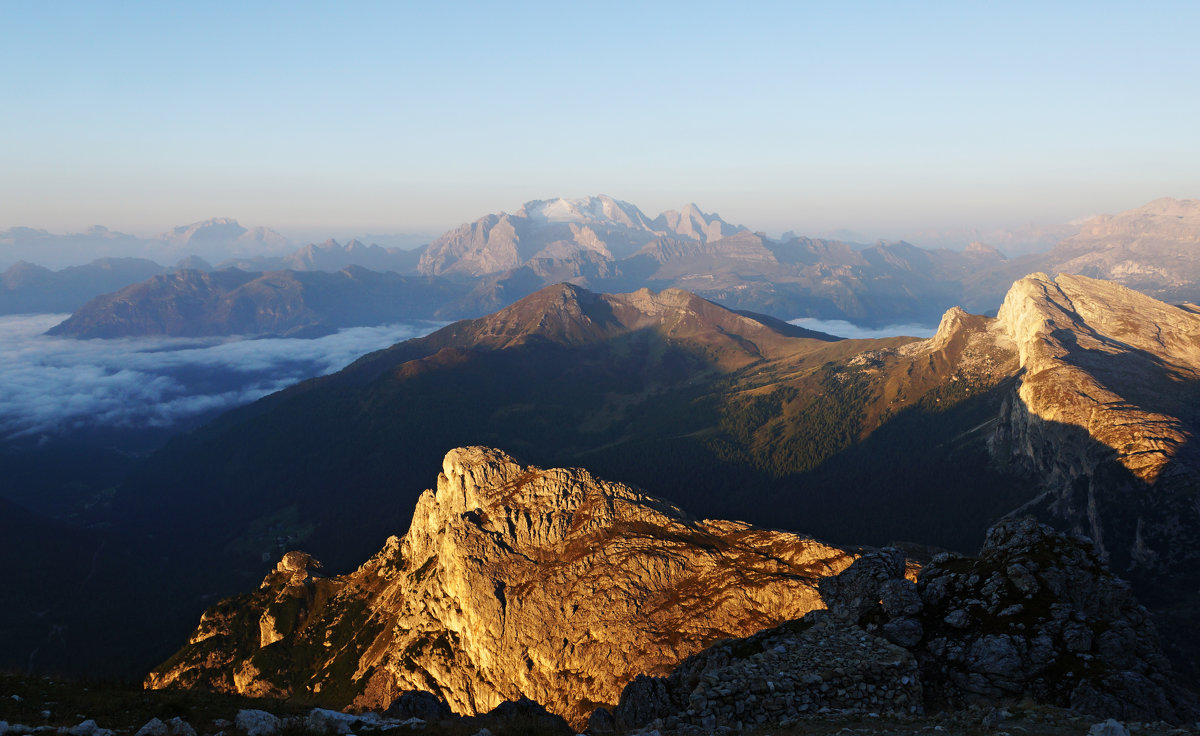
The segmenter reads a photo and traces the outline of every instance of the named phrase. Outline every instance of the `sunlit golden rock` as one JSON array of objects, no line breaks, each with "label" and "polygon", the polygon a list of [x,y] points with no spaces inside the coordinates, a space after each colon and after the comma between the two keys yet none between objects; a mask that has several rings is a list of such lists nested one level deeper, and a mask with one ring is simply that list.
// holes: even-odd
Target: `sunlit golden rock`
[{"label": "sunlit golden rock", "polygon": [[[746,635],[822,607],[816,581],[849,565],[854,555],[794,534],[759,529],[740,522],[690,519],[682,510],[628,486],[601,481],[582,469],[541,469],[523,466],[501,451],[473,446],[448,452],[436,488],[421,495],[408,534],[395,539],[353,574],[321,579],[307,573],[308,559],[291,564],[285,559],[256,594],[219,605],[241,610],[222,619],[225,629],[191,643],[147,678],[149,687],[201,686],[245,693],[302,695],[330,705],[382,709],[406,690],[428,690],[439,694],[459,713],[479,713],[523,694],[579,725],[597,704],[615,703],[624,684],[640,673],[660,674],[715,639]],[[270,615],[270,636],[262,622]]]}]

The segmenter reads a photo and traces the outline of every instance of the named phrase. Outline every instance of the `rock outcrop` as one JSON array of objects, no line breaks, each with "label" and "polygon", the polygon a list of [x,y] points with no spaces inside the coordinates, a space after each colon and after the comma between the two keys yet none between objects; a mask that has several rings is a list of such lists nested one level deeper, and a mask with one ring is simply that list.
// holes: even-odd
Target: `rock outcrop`
[{"label": "rock outcrop", "polygon": [[922,711],[922,695],[916,658],[908,651],[854,627],[843,624],[823,610],[746,638],[722,642],[687,659],[666,678],[639,676],[623,690],[619,704],[612,711],[596,710],[588,724],[593,733],[630,730],[648,725],[669,729],[712,733],[721,728],[740,729],[757,726],[788,726],[802,718],[833,713],[869,713],[908,716]]},{"label": "rock outcrop", "polygon": [[188,645],[147,677],[147,687],[204,687],[247,694],[298,696],[329,705],[384,709],[408,690],[433,691],[459,713],[484,713],[503,701],[529,696],[578,726],[597,705],[615,703],[622,687],[639,674],[663,674],[682,659],[717,639],[747,635],[822,607],[817,582],[851,564],[853,555],[804,537],[728,521],[696,521],[675,507],[627,486],[601,481],[582,470],[526,468],[499,450],[471,447],[448,452],[436,489],[422,494],[406,536],[389,540],[384,549],[353,574],[323,578],[306,555],[290,552],[257,592],[225,601],[206,612]]},{"label": "rock outcrop", "polygon": [[1148,611],[1136,601],[1127,583],[1111,573],[1088,539],[1062,534],[1027,517],[1002,522],[991,529],[977,559],[941,555],[923,569],[916,585],[922,604],[923,639],[914,649],[921,664],[923,683],[930,698],[954,704],[1025,697],[1098,715],[1127,719],[1189,721],[1196,717],[1194,697],[1176,687]]},{"label": "rock outcrop", "polygon": [[924,705],[935,709],[1001,705],[1021,701],[1070,708],[1093,716],[1192,724],[1200,713],[1195,696],[1175,685],[1147,611],[1134,598],[1127,583],[1111,575],[1088,540],[1057,532],[1028,518],[1002,522],[991,529],[977,559],[942,554],[921,570],[915,584],[905,576],[904,558],[895,548],[863,555],[839,576],[824,579],[819,586],[829,608],[748,638],[720,643],[687,660],[666,678],[638,678],[627,687],[613,712],[596,711],[593,730],[651,727],[711,732],[718,728],[762,724],[779,727],[812,714],[872,712],[883,716],[919,713]]},{"label": "rock outcrop", "polygon": [[1026,508],[1089,536],[1123,573],[1194,570],[1200,544],[1200,450],[1195,441],[1200,418],[1200,317],[1116,284],[1080,276],[1034,274],[1014,283],[998,314],[997,324],[1012,340],[1020,354],[1021,384],[1006,408],[992,444],[998,461],[1012,462],[1038,480],[1045,492]]}]

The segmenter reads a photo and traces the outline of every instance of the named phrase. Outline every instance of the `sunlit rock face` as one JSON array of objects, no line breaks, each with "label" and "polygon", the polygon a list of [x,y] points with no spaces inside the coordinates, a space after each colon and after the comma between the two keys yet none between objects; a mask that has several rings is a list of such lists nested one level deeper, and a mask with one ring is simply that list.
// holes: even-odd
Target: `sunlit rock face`
[{"label": "sunlit rock face", "polygon": [[1200,316],[1110,282],[1063,274],[1054,279],[1038,272],[1014,283],[999,311],[996,323],[1014,342],[1020,355],[1021,382],[1015,398],[1009,403],[992,445],[998,460],[1015,462],[1033,474],[1046,491],[1030,506],[1092,537],[1120,571],[1193,567],[1200,534],[1200,452],[1195,443],[1200,394]]},{"label": "sunlit rock face", "polygon": [[471,446],[447,453],[436,488],[421,495],[407,535],[389,540],[384,549],[355,572],[336,578],[320,578],[305,555],[290,554],[256,593],[224,601],[206,613],[190,643],[147,678],[148,687],[189,686],[247,693],[300,695],[331,705],[382,709],[407,690],[432,690],[460,713],[486,712],[504,700],[528,696],[580,726],[596,705],[615,703],[624,684],[640,673],[663,674],[683,658],[719,638],[745,635],[823,607],[817,588],[820,578],[839,572],[855,559],[851,554],[798,535],[758,529],[740,522],[691,519],[676,507],[625,485],[601,481],[583,470],[526,468],[501,451]]}]

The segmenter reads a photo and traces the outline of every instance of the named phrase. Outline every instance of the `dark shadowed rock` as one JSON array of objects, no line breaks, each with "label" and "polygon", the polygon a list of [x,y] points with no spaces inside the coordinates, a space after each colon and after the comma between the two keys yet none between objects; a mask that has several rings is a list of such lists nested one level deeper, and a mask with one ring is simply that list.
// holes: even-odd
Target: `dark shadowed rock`
[{"label": "dark shadowed rock", "polygon": [[931,697],[951,703],[1024,697],[1101,716],[1179,722],[1194,717],[1195,697],[1175,685],[1148,613],[1135,599],[1128,585],[1106,569],[1089,540],[1063,534],[1027,518],[1003,521],[991,529],[977,559],[941,556],[922,571],[917,584],[925,605],[925,637],[914,650],[922,663],[922,678]]},{"label": "dark shadowed rock", "polygon": [[385,716],[405,720],[411,718],[417,718],[427,721],[435,721],[452,715],[452,711],[448,705],[434,694],[426,691],[409,691],[401,694],[385,711]]},{"label": "dark shadowed rock", "polygon": [[569,736],[575,733],[561,716],[550,713],[540,704],[527,698],[522,697],[514,701],[504,701],[484,716],[483,720],[488,723],[493,730],[501,730],[505,732],[518,732],[544,734],[553,734],[560,733]]},{"label": "dark shadowed rock", "polygon": [[1004,520],[989,531],[978,559],[941,554],[919,573],[916,585],[904,578],[905,558],[892,548],[864,555],[835,578],[824,579],[819,586],[830,610],[812,612],[802,619],[744,639],[724,642],[687,659],[666,678],[638,678],[627,686],[613,715],[619,728],[695,726],[706,729],[750,723],[780,725],[816,712],[915,713],[921,704],[943,707],[994,706],[1024,700],[1073,709],[1094,716],[1191,724],[1199,714],[1196,697],[1175,683],[1146,610],[1134,598],[1128,585],[1108,571],[1088,540],[1067,536],[1031,519]]}]

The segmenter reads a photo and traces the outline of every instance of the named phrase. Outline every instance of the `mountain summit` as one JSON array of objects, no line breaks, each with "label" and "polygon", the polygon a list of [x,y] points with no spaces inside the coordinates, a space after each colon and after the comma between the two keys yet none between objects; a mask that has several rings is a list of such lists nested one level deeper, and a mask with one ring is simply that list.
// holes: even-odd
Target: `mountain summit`
[{"label": "mountain summit", "polygon": [[715,214],[707,216],[692,204],[681,212],[666,212],[652,220],[634,205],[605,195],[575,199],[534,200],[526,203],[515,212],[488,215],[445,234],[431,243],[421,259],[419,270],[428,275],[486,276],[522,267],[539,260],[570,260],[585,256],[609,261],[627,258],[655,239],[666,237],[702,242],[745,231],[744,227],[728,225]]},{"label": "mountain summit", "polygon": [[211,257],[216,253],[230,252],[248,254],[279,253],[290,249],[292,245],[286,237],[266,227],[245,228],[232,218],[213,218],[172,229],[159,235],[156,239],[181,256],[197,255],[203,257]]},{"label": "mountain summit", "polygon": [[430,689],[460,713],[484,713],[506,700],[531,697],[580,726],[597,703],[616,703],[624,684],[640,673],[664,674],[679,660],[717,639],[745,635],[823,607],[816,588],[820,579],[848,567],[854,556],[808,538],[728,521],[695,521],[677,507],[625,485],[603,481],[580,469],[544,469],[523,465],[499,450],[469,446],[447,452],[435,488],[420,495],[407,535],[390,538],[378,554],[352,574],[326,579],[308,556],[289,552],[256,592],[227,601],[207,611],[190,643],[146,678],[149,688],[200,686],[253,695],[298,696],[338,707],[385,708],[405,691]]},{"label": "mountain summit", "polygon": [[1013,284],[997,316],[997,326],[1012,339],[1020,354],[1021,382],[1016,395],[1003,413],[992,448],[1000,460],[1017,462],[1039,481],[1044,492],[1028,507],[1090,536],[1123,575],[1183,574],[1195,580],[1200,559],[1200,412],[1200,314],[1164,303],[1117,284],[1076,275],[1035,273]]},{"label": "mountain summit", "polygon": [[534,200],[526,203],[513,214],[518,217],[526,217],[536,222],[568,222],[582,224],[602,224],[626,227],[632,229],[651,229],[650,220],[633,204],[604,195],[599,195],[576,199],[559,198],[551,200]]}]

